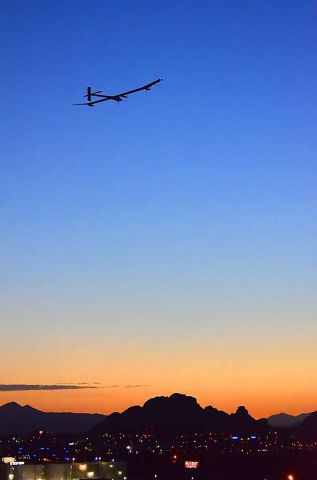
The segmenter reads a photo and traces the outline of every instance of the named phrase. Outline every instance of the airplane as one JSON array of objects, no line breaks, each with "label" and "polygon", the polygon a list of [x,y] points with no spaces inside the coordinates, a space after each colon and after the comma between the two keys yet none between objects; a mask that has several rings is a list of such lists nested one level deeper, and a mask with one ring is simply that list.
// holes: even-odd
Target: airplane
[{"label": "airplane", "polygon": [[[118,102],[118,103],[127,98],[130,94],[138,92],[143,90],[147,91],[151,90],[152,86],[153,86],[162,81],[162,78],[160,78],[143,86],[134,89],[129,91],[123,92],[113,95],[105,95],[100,91],[93,92],[91,87],[87,87],[87,94],[83,97],[87,97],[88,101],[84,103],[77,103],[73,105],[83,105],[93,107],[97,104],[105,101],[112,100]],[[100,98],[95,101],[94,97]]]}]

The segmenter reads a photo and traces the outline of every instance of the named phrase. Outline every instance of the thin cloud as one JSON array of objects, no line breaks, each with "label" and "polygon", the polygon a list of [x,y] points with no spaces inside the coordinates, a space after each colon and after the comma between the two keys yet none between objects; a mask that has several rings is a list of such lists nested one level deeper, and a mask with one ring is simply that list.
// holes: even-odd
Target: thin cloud
[{"label": "thin cloud", "polygon": [[93,389],[100,388],[95,385],[83,384],[0,384],[0,391],[4,392],[21,391],[36,391],[59,390],[68,390],[89,389]]},{"label": "thin cloud", "polygon": [[148,384],[128,384],[124,385],[118,384],[113,384],[109,385],[99,386],[98,388],[108,389],[113,388],[125,389],[130,388],[142,388],[151,386]]},{"label": "thin cloud", "polygon": [[152,385],[146,384],[128,384],[124,385],[116,384],[111,384],[113,385],[101,386],[98,388],[119,388],[123,389],[136,388],[142,388],[149,387]]},{"label": "thin cloud", "polygon": [[128,384],[124,385],[118,384],[102,385],[98,382],[94,382],[90,384],[85,382],[80,382],[78,383],[70,383],[66,384],[62,383],[50,384],[0,384],[0,392],[7,392],[30,391],[47,391],[68,390],[91,389],[108,389],[117,388],[121,389],[140,388],[145,388],[151,386],[148,384]]},{"label": "thin cloud", "polygon": [[152,385],[146,384],[131,384],[133,385],[127,384],[129,385],[126,385],[122,388],[144,388],[149,387]]},{"label": "thin cloud", "polygon": [[68,383],[63,382],[59,382],[55,384],[58,385],[79,385],[77,386],[86,385],[100,385],[100,382],[66,382]]}]

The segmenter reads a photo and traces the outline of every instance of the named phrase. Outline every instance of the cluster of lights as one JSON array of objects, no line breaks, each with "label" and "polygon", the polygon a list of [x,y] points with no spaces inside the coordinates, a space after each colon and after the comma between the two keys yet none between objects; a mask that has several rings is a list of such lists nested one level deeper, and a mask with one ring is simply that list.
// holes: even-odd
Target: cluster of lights
[{"label": "cluster of lights", "polygon": [[[84,463],[78,465],[78,469],[82,472],[87,479],[94,479],[95,477],[95,472],[91,470],[87,471],[90,464]],[[123,470],[119,470],[115,473],[124,480],[128,480],[126,476],[123,476]],[[8,475],[8,480],[13,480],[16,478],[15,477],[14,473],[10,472]],[[15,462],[10,462],[11,465],[22,465],[25,463],[23,462],[19,462],[13,461]],[[112,469],[116,466],[112,463],[108,463],[108,467]],[[40,478],[36,478],[35,480],[43,480],[41,476]]]}]

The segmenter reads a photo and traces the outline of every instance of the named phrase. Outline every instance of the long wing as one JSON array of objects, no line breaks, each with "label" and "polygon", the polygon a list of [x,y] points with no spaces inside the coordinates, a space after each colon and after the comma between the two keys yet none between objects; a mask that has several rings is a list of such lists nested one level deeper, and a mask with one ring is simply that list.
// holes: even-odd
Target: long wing
[{"label": "long wing", "polygon": [[138,92],[144,90],[150,90],[152,86],[162,81],[162,79],[160,78],[143,86],[129,91],[123,92],[113,95],[105,95],[100,92],[92,92],[91,94],[92,96],[104,98],[110,100],[117,100],[121,97],[125,97],[130,94]]},{"label": "long wing", "polygon": [[152,86],[153,86],[162,81],[162,78],[160,78],[143,86],[135,89],[117,94],[115,97],[118,97],[127,95],[138,92],[139,91],[146,90],[150,90]]},{"label": "long wing", "polygon": [[114,98],[107,96],[106,98],[102,98],[102,99],[89,102],[81,103],[76,103],[72,105],[80,105],[91,106],[91,107],[95,105],[97,103],[103,102],[106,101],[111,100]]}]

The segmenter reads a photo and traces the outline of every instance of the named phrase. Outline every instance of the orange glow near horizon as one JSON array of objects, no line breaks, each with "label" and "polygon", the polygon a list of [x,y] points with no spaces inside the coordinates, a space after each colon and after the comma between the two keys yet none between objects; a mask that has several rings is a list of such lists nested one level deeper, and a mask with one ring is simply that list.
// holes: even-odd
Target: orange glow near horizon
[{"label": "orange glow near horizon", "polygon": [[[6,393],[1,393],[0,398],[0,404],[4,404],[9,402],[14,401],[22,405],[29,405],[40,410],[60,412],[94,413],[109,414],[115,411],[121,412],[133,405],[141,405],[150,398],[160,395],[160,393],[146,394],[144,392],[127,396],[125,393],[124,396],[106,395],[102,398],[89,397],[81,392],[74,392],[67,394],[67,398],[65,398],[65,392],[47,392],[36,393],[32,392],[25,392],[14,395]],[[269,404],[264,400],[253,404],[224,399],[223,402],[215,401],[210,401],[202,396],[197,397],[199,405],[204,406],[211,405],[219,409],[229,413],[234,412],[239,405],[243,403],[247,408],[252,416],[256,418],[266,417],[276,413],[286,412],[294,415],[311,412],[315,409],[313,403],[317,402],[306,402],[304,398],[302,402],[281,402]],[[175,392],[170,391],[165,394],[169,395]]]},{"label": "orange glow near horizon", "polygon": [[[218,339],[211,349],[208,340],[201,341],[189,336],[188,338],[175,339],[172,344],[162,337],[161,342],[146,341],[130,343],[129,339],[122,339],[119,352],[117,342],[110,343],[106,350],[102,347],[102,340],[96,338],[92,348],[86,353],[88,338],[83,345],[79,341],[73,349],[65,348],[62,355],[56,355],[56,347],[44,345],[33,351],[14,352],[14,345],[7,353],[7,372],[2,377],[3,384],[56,384],[56,380],[67,384],[91,381],[92,389],[40,391],[0,391],[0,404],[15,401],[23,405],[28,404],[43,411],[62,411],[87,412],[108,414],[114,411],[121,411],[133,405],[142,405],[147,399],[160,395],[170,395],[175,392],[194,396],[202,406],[211,405],[221,410],[232,412],[240,405],[244,405],[255,418],[263,417],[282,412],[296,414],[314,411],[317,407],[317,388],[312,374],[315,370],[316,358],[315,346],[312,340],[306,341],[305,348],[297,349],[297,355],[290,355],[289,340],[277,337],[265,341],[261,338],[250,344],[241,337],[237,347],[237,341]],[[19,372],[19,359],[23,357],[29,368],[19,375],[12,376],[10,372]],[[43,361],[38,363],[39,355]]]},{"label": "orange glow near horizon", "polygon": [[296,396],[294,390],[282,395],[279,391],[267,393],[256,391],[246,393],[235,389],[224,391],[217,390],[209,391],[204,390],[195,392],[193,388],[188,390],[176,388],[172,389],[163,388],[159,389],[151,386],[147,387],[131,388],[119,387],[91,390],[74,390],[46,391],[0,392],[0,405],[14,400],[21,405],[29,405],[40,410],[61,412],[65,411],[109,414],[115,411],[121,412],[132,405],[141,405],[150,398],[161,395],[168,396],[175,392],[188,394],[195,397],[200,405],[204,407],[210,405],[229,413],[234,412],[239,405],[245,405],[251,415],[257,418],[266,417],[276,413],[285,412],[296,415],[297,414],[310,412],[316,410],[317,398],[308,398],[304,394]]},{"label": "orange glow near horizon", "polygon": [[[188,336],[168,342],[168,337],[162,337],[160,342],[143,339],[143,343],[122,338],[119,350],[117,341],[110,342],[105,350],[101,339],[95,338],[93,344],[89,338],[77,343],[72,349],[66,348],[68,340],[61,337],[59,348],[64,355],[56,355],[56,346],[44,344],[37,348],[14,352],[14,346],[3,346],[7,351],[7,371],[2,377],[3,384],[56,384],[57,380],[66,384],[91,381],[92,389],[40,391],[0,391],[0,404],[15,401],[23,405],[28,404],[43,411],[62,411],[87,412],[108,414],[114,411],[121,411],[133,405],[142,405],[147,399],[161,395],[170,395],[175,392],[194,396],[202,406],[211,405],[221,410],[232,412],[240,405],[245,405],[253,417],[258,418],[282,412],[297,414],[315,411],[317,407],[317,388],[312,374],[315,370],[316,358],[315,346],[312,339],[306,340],[305,348],[297,349],[297,355],[290,354],[290,338],[286,340],[278,336],[266,340],[256,339],[251,343],[241,337],[238,341],[218,338],[211,348],[208,341]],[[18,372],[21,358],[29,365],[26,371],[13,377],[10,372]],[[39,356],[43,360],[38,363]],[[92,343],[93,347],[86,347]]]}]

